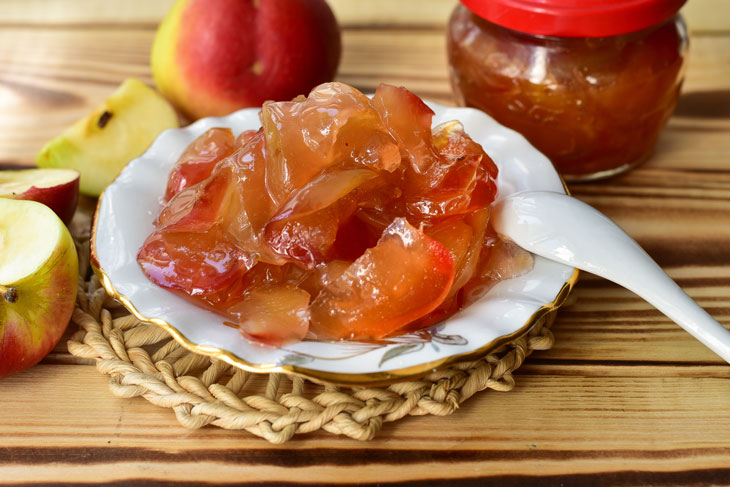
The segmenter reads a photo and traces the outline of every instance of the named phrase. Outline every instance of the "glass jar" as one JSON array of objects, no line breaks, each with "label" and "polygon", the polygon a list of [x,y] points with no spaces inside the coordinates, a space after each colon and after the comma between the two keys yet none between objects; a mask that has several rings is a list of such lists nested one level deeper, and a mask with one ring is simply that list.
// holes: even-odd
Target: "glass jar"
[{"label": "glass jar", "polygon": [[448,27],[448,53],[452,85],[460,104],[481,109],[503,124],[520,132],[538,149],[550,158],[567,181],[584,181],[608,177],[627,170],[646,160],[652,152],[660,131],[676,106],[683,77],[688,39],[683,21],[677,12],[685,0],[616,0],[608,2],[597,0],[462,0],[452,14]]}]

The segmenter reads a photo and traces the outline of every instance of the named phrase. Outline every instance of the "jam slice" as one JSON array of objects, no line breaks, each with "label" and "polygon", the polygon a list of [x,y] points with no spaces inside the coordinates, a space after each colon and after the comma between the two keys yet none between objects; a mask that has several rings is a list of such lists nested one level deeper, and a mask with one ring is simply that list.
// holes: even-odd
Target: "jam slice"
[{"label": "jam slice", "polygon": [[162,210],[155,223],[158,228],[183,232],[204,232],[217,223],[222,223],[231,204],[231,199],[237,197],[237,193],[235,189],[235,174],[231,168],[227,167],[217,171],[211,177],[199,184],[185,189],[174,196]]},{"label": "jam slice", "polygon": [[[441,243],[450,253],[454,261],[455,275],[455,279],[452,288],[458,288],[450,292],[451,295],[458,289],[459,284],[463,285],[461,275],[464,274],[467,279],[470,277],[469,272],[466,268],[472,246],[477,237],[475,235],[475,229],[461,217],[452,217],[441,222],[426,230],[427,235]],[[470,269],[472,274],[474,269]]]},{"label": "jam slice", "polygon": [[255,137],[259,131],[255,130],[245,130],[236,137],[235,144],[237,148],[243,147]]},{"label": "jam slice", "polygon": [[237,319],[239,328],[244,337],[255,342],[276,347],[300,341],[306,335],[309,328],[309,313],[308,309],[310,296],[306,291],[290,284],[260,286],[244,292],[242,300],[228,309],[228,314]]},{"label": "jam slice", "polygon": [[438,184],[429,184],[427,188],[406,197],[406,207],[410,215],[416,220],[430,219],[470,212],[490,205],[496,193],[496,183],[497,169],[494,163],[478,144],[465,133],[462,124],[453,120],[434,128],[434,146],[438,151],[441,161]]},{"label": "jam slice", "polygon": [[289,200],[269,222],[265,231],[266,240],[274,252],[286,258],[295,260],[310,268],[321,262],[331,254],[330,250],[336,238],[340,222],[347,219],[356,208],[356,200],[347,196],[368,181],[378,176],[371,170],[354,168],[323,174],[295,192]]},{"label": "jam slice", "polygon": [[235,298],[236,292],[241,289],[241,279],[256,261],[251,251],[237,247],[227,234],[226,227],[231,211],[236,206],[231,202],[238,198],[235,182],[235,175],[231,168],[225,168],[215,172],[210,178],[175,195],[163,209],[156,222],[158,229],[145,241],[138,255],[138,260],[145,274],[154,282],[163,287],[184,292],[190,296],[198,298],[208,305],[216,306]]},{"label": "jam slice", "polygon": [[208,306],[220,308],[237,299],[243,289],[243,277],[251,266],[251,262],[246,259],[242,252],[227,240],[219,226],[215,226],[202,233],[189,233],[159,230],[147,238],[138,255],[138,260],[144,272],[151,281],[162,287],[182,292]]},{"label": "jam slice", "polygon": [[253,135],[244,148],[238,151],[232,156],[221,162],[218,170],[224,171],[230,169],[236,177],[231,182],[237,197],[231,200],[232,204],[226,214],[225,225],[227,230],[227,234],[239,248],[245,249],[254,255],[257,261],[280,265],[286,262],[276,255],[266,242],[263,233],[265,228],[271,217],[277,212],[277,207],[267,191],[265,183],[265,171],[266,151],[263,130]]},{"label": "jam slice", "polygon": [[[254,192],[242,192],[240,188],[253,180],[252,165],[247,165],[246,161],[255,151],[225,161],[215,169],[209,178],[176,194],[162,210],[155,223],[159,229],[143,245],[138,255],[138,261],[146,275],[160,286],[184,292],[213,306],[236,299],[236,293],[243,290],[242,276],[260,259],[283,264],[257,236],[248,217],[249,212],[260,217],[266,209],[261,197]],[[227,292],[230,296],[222,298]]]},{"label": "jam slice", "polygon": [[375,247],[369,249],[346,269],[340,277],[323,288],[310,306],[311,318],[310,330],[319,338],[363,340],[380,338],[397,330],[428,313],[439,306],[448,293],[454,276],[454,261],[448,250],[437,241],[427,236],[412,226],[404,218],[398,218],[388,227]]},{"label": "jam slice", "polygon": [[312,214],[302,216],[297,218],[274,221],[267,225],[264,235],[266,242],[274,254],[285,260],[297,262],[309,269],[329,258],[331,254],[330,250],[337,236],[338,224],[343,214],[349,213],[348,207],[351,208],[347,201],[343,201]]},{"label": "jam slice", "polygon": [[164,199],[168,201],[176,194],[186,188],[202,181],[210,176],[217,162],[235,151],[237,144],[231,130],[226,128],[211,128],[200,136],[183,152],[170,174]]},{"label": "jam slice", "polygon": [[434,177],[440,168],[440,158],[434,145],[431,130],[431,122],[434,112],[418,97],[405,88],[382,84],[376,90],[372,103],[384,124],[406,154],[412,168],[419,174],[425,174]]},{"label": "jam slice", "polygon": [[266,187],[275,203],[282,204],[288,200],[292,192],[304,186],[324,170],[334,165],[345,164],[355,164],[373,169],[392,170],[400,164],[400,151],[395,141],[385,129],[367,97],[352,87],[339,83],[326,83],[315,88],[307,98],[301,97],[289,102],[268,102],[263,105],[261,113],[262,124],[266,138],[267,157],[266,164]]}]

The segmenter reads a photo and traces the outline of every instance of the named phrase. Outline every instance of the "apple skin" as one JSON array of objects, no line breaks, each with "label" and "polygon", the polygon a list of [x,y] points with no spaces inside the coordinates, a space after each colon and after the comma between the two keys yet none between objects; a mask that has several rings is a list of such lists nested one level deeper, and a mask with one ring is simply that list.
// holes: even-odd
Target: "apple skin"
[{"label": "apple skin", "polygon": [[60,236],[50,257],[33,273],[12,283],[2,283],[3,287],[14,291],[0,293],[0,378],[22,371],[36,364],[48,354],[60,340],[68,324],[74,308],[78,287],[78,259],[73,240],[67,228],[49,208],[37,202],[0,199],[0,219],[5,220],[10,212],[16,211],[12,206],[23,205],[37,205],[41,211],[49,212],[60,227]]},{"label": "apple skin", "polygon": [[26,200],[35,201],[44,204],[53,210],[61,219],[64,224],[68,225],[72,219],[77,207],[79,198],[79,185],[80,177],[79,173],[75,171],[77,175],[75,179],[61,184],[49,187],[39,187],[33,186],[21,193],[8,195],[0,194],[0,197],[6,197],[18,200]]},{"label": "apple skin", "polygon": [[245,107],[257,107],[267,100],[289,100],[301,94],[307,94],[314,86],[334,79],[341,53],[340,31],[332,11],[324,0],[177,0],[159,27],[151,52],[151,66],[154,79],[159,91],[190,119],[224,115]]}]

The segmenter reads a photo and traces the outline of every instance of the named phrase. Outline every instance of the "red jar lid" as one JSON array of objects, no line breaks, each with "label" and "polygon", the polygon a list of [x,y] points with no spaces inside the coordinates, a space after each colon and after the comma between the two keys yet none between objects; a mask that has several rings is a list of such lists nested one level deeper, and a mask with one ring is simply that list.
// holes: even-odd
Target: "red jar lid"
[{"label": "red jar lid", "polygon": [[460,0],[464,5],[477,15],[495,24],[514,30],[531,34],[562,37],[603,37],[634,32],[657,24],[672,16],[679,10],[686,0]]}]

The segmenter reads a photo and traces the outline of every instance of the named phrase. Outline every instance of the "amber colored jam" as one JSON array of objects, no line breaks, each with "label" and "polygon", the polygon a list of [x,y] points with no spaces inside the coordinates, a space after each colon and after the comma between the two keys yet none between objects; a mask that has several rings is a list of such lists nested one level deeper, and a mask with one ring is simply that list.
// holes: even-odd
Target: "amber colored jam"
[{"label": "amber colored jam", "polygon": [[608,37],[590,38],[550,37],[531,35],[504,28],[485,20],[459,4],[449,21],[448,48],[452,83],[459,102],[483,110],[501,123],[522,133],[533,145],[550,158],[558,170],[569,181],[592,180],[622,172],[646,160],[651,153],[661,130],[676,106],[683,77],[687,39],[684,24],[679,16],[638,32]]}]

